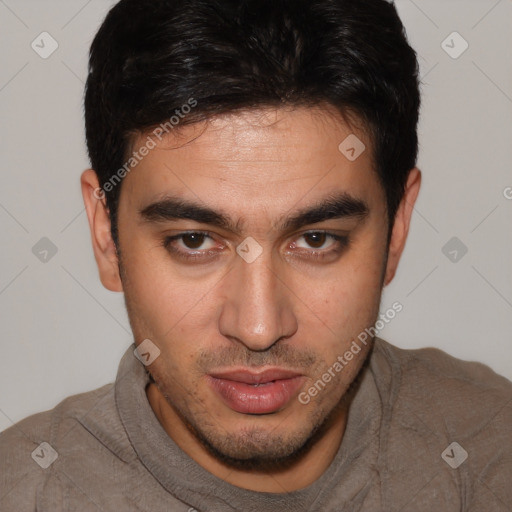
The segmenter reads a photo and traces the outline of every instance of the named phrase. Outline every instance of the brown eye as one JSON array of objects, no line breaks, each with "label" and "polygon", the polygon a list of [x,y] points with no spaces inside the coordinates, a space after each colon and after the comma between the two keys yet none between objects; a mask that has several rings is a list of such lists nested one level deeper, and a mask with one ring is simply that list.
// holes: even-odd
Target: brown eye
[{"label": "brown eye", "polygon": [[182,240],[184,245],[189,249],[198,249],[204,242],[206,236],[202,233],[190,233],[182,235]]},{"label": "brown eye", "polygon": [[324,231],[311,231],[302,234],[297,240],[293,242],[293,247],[298,250],[300,255],[319,262],[322,261],[326,262],[333,261],[340,256],[343,251],[349,246],[349,237],[336,234]]},{"label": "brown eye", "polygon": [[308,233],[304,235],[304,237],[310,247],[315,248],[319,248],[323,246],[326,240],[327,236],[327,234],[323,232],[317,232],[313,233]]},{"label": "brown eye", "polygon": [[164,248],[177,258],[184,260],[194,260],[198,262],[201,260],[211,260],[221,253],[215,250],[215,246],[213,238],[206,232],[184,232],[177,235],[165,237],[162,243]]}]

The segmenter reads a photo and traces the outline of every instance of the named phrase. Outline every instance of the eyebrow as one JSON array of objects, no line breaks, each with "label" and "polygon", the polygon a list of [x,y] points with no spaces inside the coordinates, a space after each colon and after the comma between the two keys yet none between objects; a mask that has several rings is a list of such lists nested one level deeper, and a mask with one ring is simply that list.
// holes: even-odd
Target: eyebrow
[{"label": "eyebrow", "polygon": [[[138,211],[144,221],[156,223],[186,219],[214,226],[235,233],[239,233],[243,223],[240,219],[236,222],[224,213],[190,200],[172,196],[166,196],[162,199],[150,204]],[[363,199],[357,198],[345,192],[331,194],[313,205],[295,212],[292,216],[279,220],[274,227],[279,231],[295,230],[307,225],[323,222],[327,220],[345,218],[349,219],[355,218],[361,221],[369,215],[369,206]]]}]

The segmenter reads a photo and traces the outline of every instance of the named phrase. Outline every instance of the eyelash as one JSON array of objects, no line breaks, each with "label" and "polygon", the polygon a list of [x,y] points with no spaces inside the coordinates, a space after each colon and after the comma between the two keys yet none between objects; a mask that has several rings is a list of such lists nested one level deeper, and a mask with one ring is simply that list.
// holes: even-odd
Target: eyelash
[{"label": "eyelash", "polygon": [[[193,252],[183,251],[172,246],[173,241],[181,239],[187,235],[203,235],[208,238],[212,239],[208,232],[200,231],[189,231],[174,235],[165,237],[162,242],[162,246],[171,253],[184,260],[198,260],[218,256],[218,252],[210,250],[205,250]],[[317,231],[310,231],[302,234],[299,238],[309,235],[316,234],[323,234],[333,239],[336,243],[336,248],[328,250],[314,250],[310,251],[303,249],[301,250],[309,253],[308,258],[316,260],[322,260],[337,253],[341,253],[349,244],[350,240],[348,236],[342,236],[326,231],[319,230]]]}]

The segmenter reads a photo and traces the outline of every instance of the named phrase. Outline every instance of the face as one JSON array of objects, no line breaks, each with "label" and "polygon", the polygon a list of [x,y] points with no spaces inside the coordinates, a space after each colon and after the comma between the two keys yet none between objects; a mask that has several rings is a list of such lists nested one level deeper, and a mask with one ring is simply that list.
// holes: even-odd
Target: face
[{"label": "face", "polygon": [[[157,145],[123,181],[118,214],[121,275],[127,308],[136,343],[149,339],[160,349],[160,354],[148,368],[170,407],[172,437],[179,440],[186,431],[220,457],[233,461],[261,461],[291,457],[299,451],[334,412],[367,356],[369,343],[338,371],[335,364],[361,332],[375,323],[386,272],[387,213],[384,192],[375,173],[369,141],[364,132],[348,125],[330,109],[297,108],[293,110],[271,109],[221,117],[202,124],[186,126]],[[365,143],[366,150],[352,162],[337,147],[352,133]],[[326,371],[333,377],[314,391],[310,391]],[[133,146],[144,145],[145,135]]]}]

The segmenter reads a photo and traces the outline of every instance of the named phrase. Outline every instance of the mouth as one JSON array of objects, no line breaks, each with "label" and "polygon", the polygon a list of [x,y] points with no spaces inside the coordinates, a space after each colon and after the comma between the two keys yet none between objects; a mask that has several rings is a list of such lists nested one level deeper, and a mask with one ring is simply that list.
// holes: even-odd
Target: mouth
[{"label": "mouth", "polygon": [[245,414],[269,414],[277,412],[286,406],[304,383],[305,377],[299,373],[294,371],[276,368],[272,368],[257,373],[245,369],[241,369],[210,373],[206,378],[210,387],[228,407],[237,412]]}]

